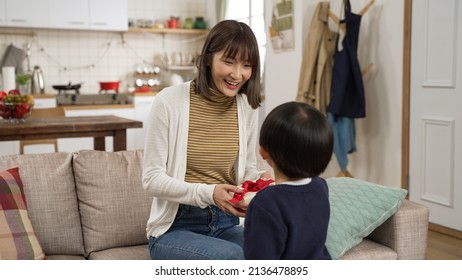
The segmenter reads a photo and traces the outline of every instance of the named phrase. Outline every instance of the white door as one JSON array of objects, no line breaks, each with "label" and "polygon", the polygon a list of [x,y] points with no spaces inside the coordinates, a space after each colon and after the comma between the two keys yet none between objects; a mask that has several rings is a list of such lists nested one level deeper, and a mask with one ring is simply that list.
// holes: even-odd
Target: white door
[{"label": "white door", "polygon": [[462,227],[462,2],[455,0],[420,0],[412,2],[412,27],[410,109],[410,167],[409,178],[410,200],[426,205],[430,210],[430,222],[436,224],[461,231]]}]

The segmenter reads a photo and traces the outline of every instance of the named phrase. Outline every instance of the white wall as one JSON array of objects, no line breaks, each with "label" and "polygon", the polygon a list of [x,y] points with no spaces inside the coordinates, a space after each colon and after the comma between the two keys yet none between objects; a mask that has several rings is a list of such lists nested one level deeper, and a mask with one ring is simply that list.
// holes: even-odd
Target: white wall
[{"label": "white wall", "polygon": [[[403,22],[404,6],[403,1],[391,1],[377,0],[368,12],[362,17],[359,42],[358,57],[361,67],[367,66],[371,61],[374,65],[371,71],[363,78],[366,95],[366,118],[356,120],[356,137],[357,151],[349,156],[350,162],[347,169],[357,178],[391,186],[400,186],[401,176],[401,143],[402,103]],[[313,13],[318,0],[294,0],[294,19],[295,49],[284,53],[274,53],[270,45],[267,51],[267,58],[265,88],[266,101],[265,108],[266,113],[276,106],[284,102],[295,100],[301,62],[303,45],[306,38]],[[325,177],[335,176],[339,170],[335,156],[325,173]],[[351,0],[352,11],[357,12],[369,2],[369,0]],[[332,11],[338,16],[342,0],[330,1]],[[266,17],[267,21],[271,18],[272,1],[266,1]]]}]

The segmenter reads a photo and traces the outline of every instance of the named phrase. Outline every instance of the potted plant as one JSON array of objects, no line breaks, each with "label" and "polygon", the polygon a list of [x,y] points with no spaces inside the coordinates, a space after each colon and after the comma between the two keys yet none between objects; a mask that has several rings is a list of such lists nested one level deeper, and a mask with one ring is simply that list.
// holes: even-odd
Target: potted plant
[{"label": "potted plant", "polygon": [[21,93],[28,94],[30,93],[31,82],[32,74],[22,73],[16,76],[16,82],[18,86],[18,88]]}]

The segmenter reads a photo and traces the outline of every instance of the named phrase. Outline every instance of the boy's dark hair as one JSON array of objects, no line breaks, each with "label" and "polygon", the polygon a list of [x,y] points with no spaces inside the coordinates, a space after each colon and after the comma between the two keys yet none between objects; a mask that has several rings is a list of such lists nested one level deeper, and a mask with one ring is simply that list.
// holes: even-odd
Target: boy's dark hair
[{"label": "boy's dark hair", "polygon": [[333,136],[332,129],[326,117],[317,109],[305,103],[295,102],[289,102],[280,105],[273,109],[268,115],[264,121],[260,132],[259,145],[268,152],[277,168],[288,177],[296,179],[319,176],[326,168],[331,158],[333,149]]},{"label": "boy's dark hair", "polygon": [[197,58],[196,63],[198,70],[196,86],[196,92],[210,98],[211,93],[210,88],[213,83],[211,73],[211,66],[214,54],[219,52],[224,51],[224,56],[230,58],[234,59],[238,54],[242,55],[241,59],[250,61],[252,69],[252,74],[249,80],[243,86],[240,93],[245,93],[249,103],[253,109],[259,108],[262,100],[260,85],[260,61],[258,45],[256,38],[252,30],[247,24],[233,20],[224,20],[215,25],[210,31],[207,37],[199,57]]}]

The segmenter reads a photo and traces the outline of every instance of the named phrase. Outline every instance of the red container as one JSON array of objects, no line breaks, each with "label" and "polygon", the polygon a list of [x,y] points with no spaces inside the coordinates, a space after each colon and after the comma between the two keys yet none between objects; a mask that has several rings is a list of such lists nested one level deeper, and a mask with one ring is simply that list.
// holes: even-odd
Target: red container
[{"label": "red container", "polygon": [[114,90],[118,91],[120,82],[116,81],[118,82],[100,82],[100,90]]},{"label": "red container", "polygon": [[180,28],[180,20],[178,19],[172,19],[168,20],[167,24],[168,26],[168,28]]}]

